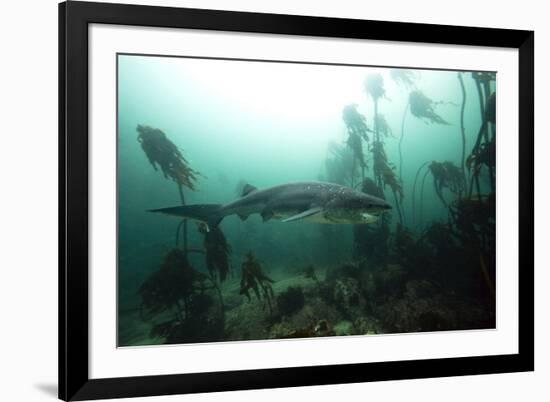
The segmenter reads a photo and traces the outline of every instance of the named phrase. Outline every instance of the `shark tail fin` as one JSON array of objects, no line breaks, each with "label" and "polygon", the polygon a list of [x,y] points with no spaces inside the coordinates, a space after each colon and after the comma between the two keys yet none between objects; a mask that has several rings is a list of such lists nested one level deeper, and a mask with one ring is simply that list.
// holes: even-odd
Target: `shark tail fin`
[{"label": "shark tail fin", "polygon": [[187,205],[172,207],[148,210],[150,212],[161,213],[205,222],[210,227],[217,227],[223,218],[224,216],[221,211],[222,209],[222,204],[196,204],[194,205]]}]

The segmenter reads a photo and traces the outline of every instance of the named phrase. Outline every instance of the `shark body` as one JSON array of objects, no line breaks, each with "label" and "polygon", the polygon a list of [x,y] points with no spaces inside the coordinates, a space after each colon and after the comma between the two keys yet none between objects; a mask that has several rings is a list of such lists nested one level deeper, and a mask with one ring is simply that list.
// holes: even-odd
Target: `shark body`
[{"label": "shark body", "polygon": [[226,204],[204,204],[188,205],[151,210],[149,212],[157,212],[206,222],[210,226],[217,226],[224,217],[231,215],[238,215],[243,221],[253,214],[260,214],[263,221],[276,220],[287,222],[302,220],[311,222],[331,224],[361,224],[374,222],[381,213],[390,209],[390,205],[383,199],[363,193],[348,187],[332,183],[320,182],[297,182],[278,185],[260,190],[248,184],[244,187],[241,197]]}]

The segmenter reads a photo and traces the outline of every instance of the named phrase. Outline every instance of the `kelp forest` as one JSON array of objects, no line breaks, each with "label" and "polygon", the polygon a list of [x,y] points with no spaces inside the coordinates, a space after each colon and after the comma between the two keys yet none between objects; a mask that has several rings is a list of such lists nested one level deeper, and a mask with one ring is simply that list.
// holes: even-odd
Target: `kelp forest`
[{"label": "kelp forest", "polygon": [[[280,166],[262,165],[261,159],[241,159],[230,135],[240,136],[239,130],[228,130],[224,155],[212,151],[220,140],[209,139],[207,133],[217,113],[203,105],[200,112],[185,117],[201,123],[200,138],[186,135],[193,127],[153,124],[137,112],[121,120],[127,137],[118,140],[121,165],[119,213],[119,297],[118,346],[363,335],[495,328],[496,246],[496,74],[489,72],[439,71],[440,81],[430,81],[430,70],[363,69],[363,80],[356,83],[357,97],[334,107],[330,141],[323,140],[315,157],[317,174],[293,174],[303,181],[317,181],[336,184],[381,199],[391,205],[390,211],[374,214],[371,224],[328,224],[300,221],[275,221],[277,214],[242,212],[215,222],[204,212],[205,219],[158,215],[147,211],[158,207],[223,204],[251,196],[261,186],[248,180],[250,170],[271,171],[267,185],[290,182],[285,165],[299,166],[301,147],[294,147],[291,155],[279,152]],[[302,134],[298,128],[282,140],[291,142]],[[225,160],[232,168],[215,170],[212,166]],[[129,213],[123,209],[135,199],[143,199]],[[241,118],[242,124],[255,124],[253,114]],[[135,172],[133,181],[124,182],[124,171]],[[323,208],[313,205],[310,213],[324,214]],[[211,144],[198,148],[191,138]],[[256,129],[250,138],[267,135]],[[134,151],[126,158],[125,147]]]}]

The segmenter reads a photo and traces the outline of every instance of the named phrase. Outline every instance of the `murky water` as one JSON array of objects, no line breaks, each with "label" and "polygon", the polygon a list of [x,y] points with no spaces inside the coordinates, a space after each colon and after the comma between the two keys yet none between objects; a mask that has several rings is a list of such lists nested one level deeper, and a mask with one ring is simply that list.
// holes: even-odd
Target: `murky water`
[{"label": "murky water", "polygon": [[[494,73],[481,73],[183,58],[120,55],[118,75],[118,270],[119,346],[257,339],[495,328],[495,176]],[[386,201],[392,208],[383,211],[363,199],[364,193]],[[326,185],[315,188],[293,187],[296,182],[324,182],[346,187]],[[263,191],[272,187],[290,183],[292,191]],[[184,206],[170,211],[177,216],[147,210]],[[223,209],[223,205],[238,200],[235,207]],[[340,191],[346,194],[335,201],[332,197]]]}]

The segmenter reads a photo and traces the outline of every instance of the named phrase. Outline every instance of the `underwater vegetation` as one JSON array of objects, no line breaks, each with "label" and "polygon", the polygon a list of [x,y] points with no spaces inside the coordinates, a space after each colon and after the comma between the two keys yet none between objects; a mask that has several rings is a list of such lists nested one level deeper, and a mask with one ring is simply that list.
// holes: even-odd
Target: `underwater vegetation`
[{"label": "underwater vegetation", "polygon": [[435,102],[424,94],[421,90],[413,90],[409,95],[409,102],[411,114],[416,117],[428,123],[440,124],[445,125],[449,125],[449,123],[436,113],[435,110],[436,105],[442,102]]},{"label": "underwater vegetation", "polygon": [[355,163],[357,162],[361,170],[361,177],[364,178],[365,170],[367,166],[364,155],[362,141],[369,141],[368,132],[369,130],[367,126],[365,117],[357,111],[357,104],[351,104],[344,107],[343,112],[343,119],[348,131],[348,138],[346,143],[353,153],[353,163],[351,167],[351,185],[353,188],[353,183],[355,172]]},{"label": "underwater vegetation", "polygon": [[438,197],[445,206],[448,205],[443,196],[443,189],[446,188],[456,196],[459,197],[464,190],[464,183],[462,173],[458,167],[449,161],[439,162],[433,161],[428,167],[429,170],[433,178],[435,191]]},{"label": "underwater vegetation", "polygon": [[366,93],[371,96],[375,103],[381,98],[385,96],[385,90],[383,84],[383,78],[381,74],[377,73],[373,73],[368,75],[365,80],[364,87]]},{"label": "underwater vegetation", "polygon": [[379,113],[376,117],[376,126],[380,134],[387,138],[388,137],[393,137],[393,132],[390,126],[382,113]]},{"label": "underwater vegetation", "polygon": [[352,150],[346,146],[338,144],[334,142],[330,142],[328,145],[328,154],[325,160],[326,181],[334,183],[343,184],[352,183],[354,179],[357,169],[355,161],[355,156]]},{"label": "underwater vegetation", "polygon": [[406,90],[414,88],[416,84],[416,80],[418,80],[419,76],[415,71],[401,68],[390,69],[390,76],[397,84],[403,86]]},{"label": "underwater vegetation", "polygon": [[413,116],[427,123],[430,123],[444,125],[448,125],[450,124],[435,112],[435,107],[439,104],[443,104],[447,102],[436,102],[429,98],[421,90],[415,89],[409,93],[408,101],[402,118],[401,131],[398,148],[399,156],[399,178],[401,181],[403,176],[402,174],[403,158],[402,145],[405,133],[405,120],[409,109]]},{"label": "underwater vegetation", "polygon": [[219,227],[207,228],[206,224],[201,222],[198,226],[198,231],[204,235],[205,262],[211,278],[217,279],[221,282],[224,282],[230,270],[230,265],[229,256],[231,252],[231,248],[227,241],[225,236]]},{"label": "underwater vegetation", "polygon": [[[139,124],[136,129],[138,133],[137,139],[148,160],[155,170],[158,170],[157,165],[160,166],[162,172],[165,178],[170,178],[176,183],[182,206],[186,203],[183,191],[183,186],[195,191],[195,184],[200,173],[192,169],[180,150],[166,135],[162,130]],[[187,220],[183,219],[177,228],[176,235],[176,247],[178,245],[180,229],[183,229],[184,249],[187,250],[188,246],[187,242],[188,232]]]},{"label": "underwater vegetation", "polygon": [[257,259],[253,252],[248,252],[241,268],[241,276],[239,293],[247,298],[250,303],[251,301],[250,290],[252,290],[258,301],[261,301],[263,308],[268,307],[270,314],[273,312],[273,303],[274,293],[271,284],[275,282],[275,281],[265,274],[260,263]]},{"label": "underwater vegetation", "polygon": [[221,301],[217,313],[209,315],[209,311],[214,304],[214,298],[207,292],[217,287],[207,276],[193,269],[188,262],[183,252],[178,249],[174,249],[166,254],[158,270],[152,273],[140,287],[139,292],[142,299],[140,310],[141,317],[145,321],[150,321],[161,317],[165,320],[153,324],[150,335],[154,337],[164,337],[167,343],[191,342],[201,339],[215,340],[220,338],[224,320],[223,301]]},{"label": "underwater vegetation", "polygon": [[[232,204],[222,222],[199,217],[160,218],[146,215],[152,227],[128,226],[137,231],[152,231],[152,236],[133,236],[133,248],[118,260],[128,271],[141,264],[146,267],[132,277],[133,283],[119,281],[119,286],[129,286],[133,304],[119,300],[119,345],[211,342],[258,339],[276,339],[495,328],[496,244],[496,75],[488,72],[447,72],[445,84],[454,89],[448,95],[426,85],[427,71],[394,68],[369,70],[356,83],[357,97],[336,104],[330,128],[336,134],[316,144],[316,164],[307,175],[284,168],[290,159],[282,153],[263,183],[255,177],[260,191],[242,179],[269,170],[262,164],[234,170],[245,163],[229,147],[213,157],[221,165],[205,166],[200,157],[217,149],[214,145],[197,150],[189,147],[188,138],[144,124],[131,123],[132,143],[141,159],[135,162],[137,178],[144,169],[156,171],[145,188],[153,194],[164,185],[167,191],[146,201],[154,204],[179,198],[178,210],[202,204],[218,210]],[[315,188],[312,177],[336,184],[383,200],[386,211],[374,211],[367,225],[351,219],[344,224],[324,225],[320,221],[340,218],[321,202],[312,203],[307,192],[282,200],[269,185],[290,182],[289,171],[304,185]],[[256,205],[242,203],[263,190],[268,196]],[[291,159],[299,161],[310,150],[297,148]],[[235,187],[241,204],[238,211],[231,201]],[[197,129],[206,139],[210,125],[201,123]],[[449,138],[447,150],[435,138]],[[189,231],[188,219],[197,224]],[[231,167],[222,172],[222,162]],[[217,178],[210,180],[198,171]],[[333,192],[343,187],[331,186]]]},{"label": "underwater vegetation", "polygon": [[496,127],[495,123],[496,115],[496,92],[491,90],[491,84],[495,81],[496,77],[494,73],[487,72],[481,73],[477,72],[473,72],[472,77],[475,81],[478,94],[480,113],[482,122],[477,137],[476,141],[471,153],[466,160],[466,165],[471,172],[471,177],[469,194],[472,195],[474,183],[478,194],[480,193],[480,188],[479,179],[482,167],[485,167],[490,177],[491,191],[495,191],[495,178],[496,134]]},{"label": "underwater vegetation", "polygon": [[403,222],[404,217],[402,211],[403,193],[401,183],[397,177],[395,172],[396,166],[388,160],[385,150],[383,137],[386,137],[392,133],[383,115],[378,112],[378,103],[381,98],[385,97],[385,93],[383,77],[379,74],[369,74],[366,79],[364,85],[366,94],[370,96],[374,103],[374,138],[370,145],[370,150],[372,154],[373,166],[373,178],[378,187],[382,189],[388,186],[393,194],[396,209],[400,222]]},{"label": "underwater vegetation", "polygon": [[198,173],[191,168],[176,145],[168,139],[165,133],[161,130],[144,125],[137,125],[138,136],[138,140],[149,161],[156,171],[159,166],[165,178],[170,178],[179,185],[184,186],[194,191]]}]

